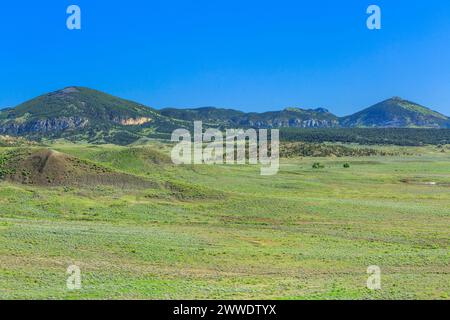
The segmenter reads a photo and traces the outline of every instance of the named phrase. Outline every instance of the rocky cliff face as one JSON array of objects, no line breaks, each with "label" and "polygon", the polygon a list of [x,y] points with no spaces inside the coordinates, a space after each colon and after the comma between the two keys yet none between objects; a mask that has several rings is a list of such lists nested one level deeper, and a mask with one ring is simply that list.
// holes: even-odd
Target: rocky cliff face
[{"label": "rocky cliff face", "polygon": [[78,117],[58,117],[60,118],[40,119],[32,120],[25,122],[8,121],[0,125],[0,134],[16,135],[39,134],[43,134],[51,132],[59,132],[71,129],[81,129],[87,126],[90,120],[84,118]]},{"label": "rocky cliff face", "polygon": [[288,127],[297,128],[333,128],[339,126],[339,122],[336,120],[312,119],[306,119],[292,118],[290,119],[285,119],[261,120],[255,120],[257,121],[247,119],[241,122],[240,125],[252,127],[257,128],[284,128]]},{"label": "rocky cliff face", "polygon": [[30,139],[50,138],[55,139],[60,138],[79,139],[104,143],[118,140],[122,143],[128,143],[132,142],[140,137],[139,132],[141,125],[144,129],[151,126],[170,127],[175,123],[159,114],[156,110],[134,102],[109,95],[105,93],[82,87],[69,87],[53,92],[47,93],[25,102],[13,108],[0,110],[0,134],[26,137]]},{"label": "rocky cliff face", "polygon": [[120,119],[116,119],[114,120],[115,122],[125,126],[133,126],[142,125],[148,123],[152,121],[152,119],[147,117],[141,117],[139,118],[134,118]]}]

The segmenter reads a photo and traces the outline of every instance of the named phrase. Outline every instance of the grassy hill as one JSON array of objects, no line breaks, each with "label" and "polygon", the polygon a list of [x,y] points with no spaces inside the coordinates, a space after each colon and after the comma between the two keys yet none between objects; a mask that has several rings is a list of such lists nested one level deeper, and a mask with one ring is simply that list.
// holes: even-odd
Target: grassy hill
[{"label": "grassy hill", "polygon": [[6,136],[0,135],[0,147],[10,147],[29,146],[36,145],[36,143],[28,140],[21,137]]},{"label": "grassy hill", "polygon": [[340,122],[343,127],[381,127],[406,128],[410,127],[431,128],[450,128],[450,119],[443,115],[430,109],[415,103],[396,97],[384,101],[350,116],[342,118]]},{"label": "grassy hill", "polygon": [[108,185],[123,188],[147,188],[158,187],[157,183],[150,180],[115,171],[91,161],[83,160],[51,149],[43,148],[22,148],[7,151],[2,155],[0,169],[3,173],[0,177],[10,182],[28,185],[53,187],[58,186],[76,186],[83,187],[104,185]]}]

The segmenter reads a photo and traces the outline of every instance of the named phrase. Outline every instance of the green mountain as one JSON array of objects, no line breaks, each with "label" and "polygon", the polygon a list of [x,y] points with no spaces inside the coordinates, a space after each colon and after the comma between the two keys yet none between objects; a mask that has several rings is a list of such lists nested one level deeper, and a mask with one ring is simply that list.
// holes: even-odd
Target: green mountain
[{"label": "green mountain", "polygon": [[339,118],[324,108],[311,109],[289,108],[279,111],[259,113],[247,113],[235,110],[210,107],[191,109],[179,109],[171,108],[156,110],[138,103],[123,99],[98,91],[82,87],[69,87],[43,95],[12,108],[0,110],[0,135],[20,137],[24,137],[32,140],[64,138],[73,141],[83,141],[93,143],[111,143],[123,145],[145,141],[149,138],[168,138],[173,130],[180,128],[192,128],[194,121],[203,121],[205,127],[230,128],[342,128],[366,127],[385,128],[450,128],[450,121],[448,117],[417,104],[398,98],[389,99],[348,117]]},{"label": "green mountain", "polygon": [[223,126],[221,125],[231,124],[235,122],[239,119],[243,117],[246,113],[236,110],[211,107],[204,107],[202,108],[188,109],[166,108],[161,110],[160,113],[165,116],[170,118],[181,119],[191,122],[196,121],[202,121],[206,124],[216,125]]},{"label": "green mountain", "polygon": [[130,143],[140,138],[143,134],[148,135],[171,131],[181,125],[175,121],[165,117],[155,110],[144,105],[109,95],[105,93],[87,88],[79,87],[68,87],[61,90],[43,95],[12,108],[7,109],[0,112],[0,134],[19,136],[25,136],[31,138],[67,138],[73,140],[85,140],[89,142],[99,142]]},{"label": "green mountain", "polygon": [[430,109],[415,103],[396,97],[384,101],[352,115],[342,118],[340,122],[342,127],[360,127],[405,128],[413,128],[417,127],[424,128],[450,128],[450,119],[443,115]]},{"label": "green mountain", "polygon": [[281,111],[277,111],[261,113],[246,113],[231,109],[223,109],[211,107],[191,109],[175,109],[173,108],[161,110],[161,114],[168,117],[186,120],[187,121],[201,120],[206,124],[222,127],[241,127],[264,128],[279,128],[286,127],[309,128],[329,128],[338,127],[339,123],[339,118],[323,108],[313,109],[288,108]]}]

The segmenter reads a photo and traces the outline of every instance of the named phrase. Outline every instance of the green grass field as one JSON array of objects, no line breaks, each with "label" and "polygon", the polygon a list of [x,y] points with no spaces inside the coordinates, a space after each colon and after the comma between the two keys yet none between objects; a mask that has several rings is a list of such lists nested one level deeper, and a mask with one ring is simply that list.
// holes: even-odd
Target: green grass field
[{"label": "green grass field", "polygon": [[[155,182],[155,188],[108,186],[70,186],[44,187],[0,181],[0,298],[7,299],[382,299],[450,299],[450,151],[440,152],[433,147],[409,148],[410,156],[379,156],[355,158],[302,158],[282,159],[279,175],[269,177],[260,176],[258,166],[173,166],[165,156],[169,146],[155,143],[152,147],[127,147],[54,144],[51,149],[127,174],[135,175]],[[82,290],[70,291],[66,288],[67,266],[77,264],[82,271]],[[366,288],[367,267],[378,264],[382,272],[382,289],[374,292]],[[324,169],[312,169],[314,162],[324,164]],[[0,148],[0,156],[13,148]],[[351,168],[343,169],[343,163],[349,163]]]}]

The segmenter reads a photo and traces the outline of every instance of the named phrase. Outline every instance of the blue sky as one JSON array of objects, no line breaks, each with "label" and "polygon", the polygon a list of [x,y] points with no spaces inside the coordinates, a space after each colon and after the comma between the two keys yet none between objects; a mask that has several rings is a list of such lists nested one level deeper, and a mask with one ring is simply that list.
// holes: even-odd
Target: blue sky
[{"label": "blue sky", "polygon": [[[0,10],[0,107],[13,106],[37,95],[71,85],[87,86],[157,107],[186,107],[211,106],[230,107],[248,111],[263,111],[279,109],[289,106],[308,107],[326,107],[339,115],[349,114],[391,96],[400,96],[428,106],[450,116],[450,2],[446,0],[417,1],[389,0],[304,1],[226,0],[219,1],[143,0],[113,1],[97,0],[3,1]],[[372,32],[366,28],[366,9],[372,3],[382,8],[382,30]],[[82,9],[82,31],[69,31],[66,27],[66,8],[73,3]]]}]

